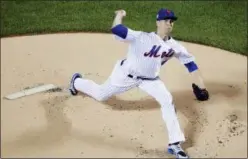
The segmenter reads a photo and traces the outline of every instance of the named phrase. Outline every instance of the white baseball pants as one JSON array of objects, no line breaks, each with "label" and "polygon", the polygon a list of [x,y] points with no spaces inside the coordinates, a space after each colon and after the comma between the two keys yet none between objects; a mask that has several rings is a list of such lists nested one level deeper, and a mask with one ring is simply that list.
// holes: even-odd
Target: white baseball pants
[{"label": "white baseball pants", "polygon": [[113,95],[119,94],[129,90],[135,87],[139,87],[142,90],[146,92],[153,97],[154,97],[161,107],[162,115],[163,119],[166,124],[167,129],[169,136],[169,143],[184,142],[185,138],[178,121],[173,102],[172,96],[163,83],[160,79],[152,81],[148,80],[141,80],[133,79],[127,76],[123,70],[122,70],[120,65],[120,61],[118,61],[111,75],[107,81],[101,85],[97,84],[91,80],[86,79],[82,78],[76,78],[74,85],[77,90],[82,92],[90,96],[98,101],[104,101]]}]

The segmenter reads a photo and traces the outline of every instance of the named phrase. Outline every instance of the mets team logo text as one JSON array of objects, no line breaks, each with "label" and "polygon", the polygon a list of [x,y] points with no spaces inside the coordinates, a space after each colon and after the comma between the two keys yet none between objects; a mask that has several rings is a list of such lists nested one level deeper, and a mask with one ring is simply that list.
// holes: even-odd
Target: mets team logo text
[{"label": "mets team logo text", "polygon": [[149,57],[153,58],[152,57],[156,58],[159,57],[163,58],[165,57],[169,57],[173,56],[174,52],[175,53],[173,49],[169,49],[169,51],[167,52],[163,51],[165,52],[161,52],[163,53],[161,54],[158,53],[161,47],[160,45],[158,46],[156,45],[155,44],[149,52],[145,52],[144,55],[145,57]]}]

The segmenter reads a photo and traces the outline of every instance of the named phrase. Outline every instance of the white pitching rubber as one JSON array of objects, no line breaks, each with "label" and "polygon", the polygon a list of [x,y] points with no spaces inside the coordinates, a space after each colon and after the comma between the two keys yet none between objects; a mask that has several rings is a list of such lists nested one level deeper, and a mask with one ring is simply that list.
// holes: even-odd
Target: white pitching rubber
[{"label": "white pitching rubber", "polygon": [[19,92],[18,92],[5,96],[5,98],[11,100],[26,96],[31,95],[33,94],[42,92],[47,91],[51,89],[58,88],[55,85],[51,84],[45,84],[47,85],[43,85],[28,89],[23,90]]}]

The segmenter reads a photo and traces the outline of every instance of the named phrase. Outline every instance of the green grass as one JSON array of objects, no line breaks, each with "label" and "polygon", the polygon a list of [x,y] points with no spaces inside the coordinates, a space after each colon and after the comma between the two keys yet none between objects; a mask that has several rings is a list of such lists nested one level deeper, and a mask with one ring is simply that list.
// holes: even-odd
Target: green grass
[{"label": "green grass", "polygon": [[114,16],[114,11],[120,8],[127,10],[127,15],[123,22],[129,27],[133,29],[147,31],[153,31],[156,29],[155,24],[155,19],[157,11],[162,7],[166,7],[172,9],[179,18],[175,25],[173,34],[176,39],[209,45],[223,49],[247,55],[247,2],[245,1],[232,2],[226,1],[218,1],[214,2],[206,1],[136,1],[97,1],[93,2],[87,1],[20,1],[1,1],[1,37],[17,35],[63,32],[101,32],[110,33],[110,29]]}]

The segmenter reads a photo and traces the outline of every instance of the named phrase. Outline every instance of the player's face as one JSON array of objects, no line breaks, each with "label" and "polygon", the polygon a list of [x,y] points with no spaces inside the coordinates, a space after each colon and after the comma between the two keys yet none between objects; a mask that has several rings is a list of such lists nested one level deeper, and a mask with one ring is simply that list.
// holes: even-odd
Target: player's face
[{"label": "player's face", "polygon": [[173,29],[174,21],[170,19],[168,19],[164,20],[158,21],[158,24],[157,25],[159,29],[160,30],[166,34],[167,34],[171,33]]},{"label": "player's face", "polygon": [[165,21],[165,27],[166,25],[165,29],[170,33],[172,31],[174,23],[174,21],[170,19],[166,20]]}]

